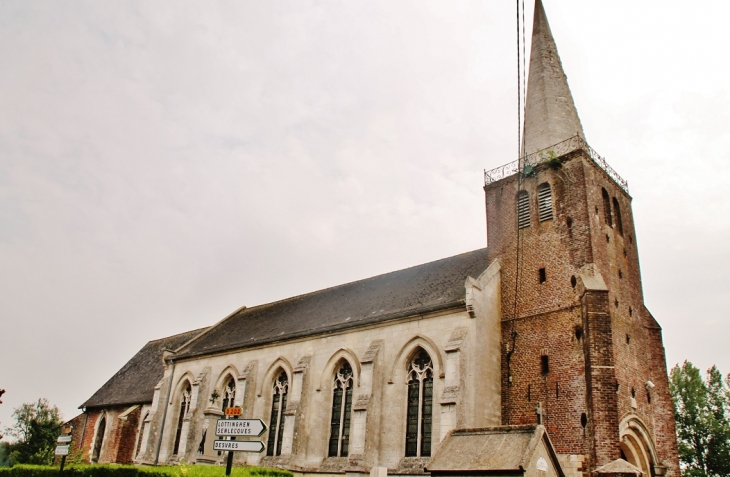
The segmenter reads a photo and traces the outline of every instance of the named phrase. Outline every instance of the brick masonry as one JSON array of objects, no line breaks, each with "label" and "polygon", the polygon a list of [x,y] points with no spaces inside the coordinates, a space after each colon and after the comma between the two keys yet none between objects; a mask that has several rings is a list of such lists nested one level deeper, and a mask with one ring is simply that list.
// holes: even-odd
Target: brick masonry
[{"label": "brick masonry", "polygon": [[[76,442],[82,442],[83,451],[82,460],[86,462],[92,462],[93,452],[98,439],[102,439],[101,451],[96,462],[101,463],[112,463],[129,464],[133,463],[137,442],[141,410],[141,406],[118,406],[101,409],[90,409],[86,411],[87,418],[83,431]],[[103,435],[100,430],[100,421],[102,418],[106,420]]]},{"label": "brick masonry", "polygon": [[[626,457],[620,435],[630,422],[641,424],[655,446],[654,471],[679,476],[673,413],[669,392],[661,329],[644,305],[630,196],[614,182],[583,151],[579,150],[562,157],[562,167],[554,169],[542,164],[530,177],[514,175],[485,186],[489,261],[499,260],[502,267],[502,396],[504,425],[536,423],[535,409],[539,401],[544,409],[544,422],[557,450],[561,454],[583,456],[583,471],[588,471],[619,457]],[[551,186],[554,217],[550,220],[538,222],[536,188],[544,182]],[[519,190],[528,191],[530,200],[530,226],[517,231],[516,198]],[[582,285],[581,275],[594,270],[604,280],[606,291],[588,291]],[[605,223],[603,188],[608,194],[613,223]],[[550,371],[543,373],[542,356],[547,356]],[[545,269],[546,282],[540,284],[539,271]],[[623,230],[619,229],[615,214],[620,214]],[[656,386],[647,390],[649,380]]]}]

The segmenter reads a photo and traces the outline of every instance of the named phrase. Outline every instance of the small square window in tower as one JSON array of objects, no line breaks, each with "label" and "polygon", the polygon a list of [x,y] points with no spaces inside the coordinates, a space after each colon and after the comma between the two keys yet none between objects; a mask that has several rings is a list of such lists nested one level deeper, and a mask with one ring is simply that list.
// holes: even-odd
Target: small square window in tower
[{"label": "small square window in tower", "polygon": [[543,355],[542,357],[541,355],[541,374],[546,376],[549,372],[549,359],[547,355]]},{"label": "small square window in tower", "polygon": [[553,218],[552,201],[551,189],[549,183],[543,183],[537,188],[539,218],[540,222],[554,219]]},{"label": "small square window in tower", "polygon": [[530,226],[529,194],[525,191],[520,191],[517,197],[517,211],[518,229],[526,228]]}]

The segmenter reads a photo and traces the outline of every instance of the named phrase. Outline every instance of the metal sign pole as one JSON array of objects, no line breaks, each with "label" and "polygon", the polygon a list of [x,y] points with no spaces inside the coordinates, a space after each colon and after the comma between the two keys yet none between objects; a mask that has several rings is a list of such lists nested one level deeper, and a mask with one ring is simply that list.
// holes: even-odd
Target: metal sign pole
[{"label": "metal sign pole", "polygon": [[[230,477],[232,469],[233,458],[233,454],[234,454],[233,450],[229,450],[227,458],[226,473],[226,477]],[[231,436],[229,440],[236,440],[236,436]],[[236,415],[232,418],[237,420],[240,416]]]},{"label": "metal sign pole", "polygon": [[59,472],[59,477],[63,476],[62,475],[67,455],[63,455],[61,460]]},{"label": "metal sign pole", "polygon": [[61,460],[58,477],[62,477],[66,459],[69,449],[72,438],[71,434],[73,426],[70,427],[65,429],[63,434],[57,438],[57,444],[65,444],[56,447],[54,454],[57,455],[61,455]]}]

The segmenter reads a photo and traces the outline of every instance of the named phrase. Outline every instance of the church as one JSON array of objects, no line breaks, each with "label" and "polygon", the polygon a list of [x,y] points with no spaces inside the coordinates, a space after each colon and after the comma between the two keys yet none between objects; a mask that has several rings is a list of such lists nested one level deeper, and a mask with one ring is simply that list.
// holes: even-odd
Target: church
[{"label": "church", "polygon": [[89,461],[156,465],[170,463],[223,464],[227,453],[214,450],[216,422],[228,407],[241,406],[244,418],[264,420],[269,429],[259,438],[266,445],[263,453],[236,452],[234,464],[286,468],[298,475],[528,475],[580,477],[589,475],[680,476],[673,409],[669,391],[661,328],[644,304],[632,208],[627,183],[588,145],[541,1],[536,0],[521,159],[485,173],[486,248],[310,293],[236,311],[209,327],[151,341],[81,406],[83,413],[73,420],[75,441]]}]

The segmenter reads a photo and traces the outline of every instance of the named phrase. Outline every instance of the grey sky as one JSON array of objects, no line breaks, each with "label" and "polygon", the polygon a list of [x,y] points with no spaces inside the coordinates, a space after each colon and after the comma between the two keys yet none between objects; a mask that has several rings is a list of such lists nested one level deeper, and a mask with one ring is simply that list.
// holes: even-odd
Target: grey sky
[{"label": "grey sky", "polygon": [[[517,158],[514,1],[341,1],[303,0],[191,2],[3,1],[0,6],[0,386],[8,389],[0,409],[0,424],[9,425],[13,406],[45,396],[68,416],[149,340],[212,324],[242,305],[254,305],[483,247],[486,242],[482,172]],[[727,188],[730,171],[730,57],[724,22],[730,13],[728,2],[543,0],[588,140],[630,184],[647,306],[663,326],[669,366],[686,358],[704,369],[713,363],[730,373],[728,294],[730,279],[730,200]],[[529,33],[532,1],[527,0]]]}]

